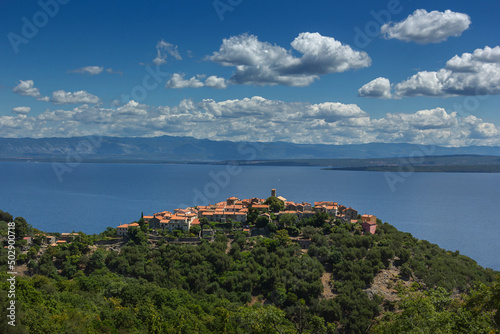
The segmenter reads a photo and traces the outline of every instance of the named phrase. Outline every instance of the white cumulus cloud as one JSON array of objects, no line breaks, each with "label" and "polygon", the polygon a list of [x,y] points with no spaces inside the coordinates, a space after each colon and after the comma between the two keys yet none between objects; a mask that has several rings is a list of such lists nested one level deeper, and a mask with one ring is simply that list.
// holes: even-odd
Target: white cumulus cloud
[{"label": "white cumulus cloud", "polygon": [[367,67],[371,65],[371,58],[364,52],[355,51],[350,46],[345,45],[331,37],[323,36],[318,33],[303,32],[291,42],[292,48],[302,54],[301,58],[293,56],[291,51],[280,46],[258,40],[257,36],[244,34],[224,39],[218,51],[213,53],[208,59],[221,65],[235,67],[235,71],[229,81],[233,84],[271,85],[308,86],[321,75],[342,72],[352,69]]},{"label": "white cumulus cloud", "polygon": [[392,97],[390,80],[383,77],[379,77],[362,86],[358,91],[358,95],[361,97],[372,97],[377,98],[388,99]]},{"label": "white cumulus cloud", "polygon": [[189,79],[184,79],[185,74],[174,73],[170,79],[166,82],[166,88],[174,89],[187,88],[194,88],[209,87],[213,88],[222,89],[227,87],[226,80],[222,78],[215,76],[210,76],[203,82],[204,75],[200,75],[194,76]]},{"label": "white cumulus cloud", "polygon": [[71,109],[48,110],[36,116],[26,115],[0,116],[0,137],[24,137],[28,134],[33,137],[62,137],[106,134],[104,135],[126,137],[132,135],[142,137],[166,135],[177,136],[187,136],[203,139],[241,141],[281,141],[308,144],[357,144],[377,142],[394,143],[432,144],[446,146],[491,145],[500,145],[500,130],[495,124],[486,122],[475,116],[460,116],[458,112],[451,112],[441,108],[428,109],[402,113],[388,113],[381,118],[373,118],[357,105],[329,101],[313,104],[302,102],[287,102],[255,96],[250,98],[217,101],[210,99],[198,101],[187,99],[174,106],[150,106],[131,101],[121,107],[105,108],[99,105],[84,104]]},{"label": "white cumulus cloud", "polygon": [[153,62],[156,65],[161,65],[166,63],[167,61],[167,55],[169,55],[174,58],[178,60],[181,60],[182,58],[178,51],[178,46],[164,41],[165,40],[161,40],[156,44],[157,55]]},{"label": "white cumulus cloud", "polygon": [[196,77],[192,77],[188,80],[184,79],[184,75],[182,74],[174,73],[167,83],[166,82],[166,87],[175,89],[176,88],[199,88],[204,86],[204,84]]},{"label": "white cumulus cloud", "polygon": [[[491,95],[496,95],[500,94],[500,45],[493,48],[487,46],[482,49],[477,49],[472,53],[464,53],[460,56],[456,55],[447,61],[445,68],[439,69],[436,71],[422,71],[418,72],[402,82],[391,85],[389,79],[383,78],[382,77],[375,79],[361,87],[358,91],[359,96],[365,97],[388,98],[393,98],[423,96],[443,97],[458,96]],[[395,90],[391,94],[391,86]]]},{"label": "white cumulus cloud", "polygon": [[50,98],[42,96],[38,88],[34,87],[34,81],[32,80],[20,80],[19,84],[13,88],[13,92],[14,92],[21,95],[33,97],[39,100],[47,102]]},{"label": "white cumulus cloud", "polygon": [[27,115],[31,110],[31,108],[26,106],[21,106],[19,107],[14,107],[12,110],[13,113],[20,115]]},{"label": "white cumulus cloud", "polygon": [[120,115],[137,116],[146,116],[147,114],[147,106],[139,103],[133,100],[131,100],[126,104],[116,109],[116,113]]},{"label": "white cumulus cloud", "polygon": [[459,36],[467,29],[471,23],[470,17],[467,14],[454,12],[447,10],[443,12],[435,11],[428,12],[424,9],[417,9],[414,13],[410,15],[403,21],[395,23],[391,22],[384,24],[381,28],[381,32],[384,37],[388,39],[397,39],[409,42],[410,41],[415,42],[420,44],[437,43],[441,42],[452,36]]},{"label": "white cumulus cloud", "polygon": [[205,86],[213,88],[222,89],[226,88],[227,86],[226,80],[223,78],[215,76],[209,76],[205,81]]},{"label": "white cumulus cloud", "polygon": [[446,67],[437,71],[421,71],[404,81],[395,85],[395,93],[400,96],[442,96],[500,94],[500,47],[491,48],[487,46],[483,49],[477,49],[472,53],[465,53],[460,56],[456,55],[446,63]]},{"label": "white cumulus cloud", "polygon": [[50,101],[55,104],[95,104],[101,101],[97,96],[92,94],[85,91],[67,92],[63,90],[53,91]]}]

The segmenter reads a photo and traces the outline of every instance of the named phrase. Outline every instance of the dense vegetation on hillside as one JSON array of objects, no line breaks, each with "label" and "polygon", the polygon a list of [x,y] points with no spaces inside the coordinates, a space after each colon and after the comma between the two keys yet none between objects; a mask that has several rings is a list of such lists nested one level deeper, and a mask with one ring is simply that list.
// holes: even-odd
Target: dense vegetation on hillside
[{"label": "dense vegetation on hillside", "polygon": [[[447,333],[483,333],[499,331],[500,278],[495,279],[495,272],[480,267],[471,259],[456,252],[448,252],[428,242],[415,239],[410,234],[397,231],[393,226],[379,221],[376,235],[362,235],[359,224],[343,223],[325,215],[318,215],[301,223],[289,217],[274,227],[275,231],[270,237],[249,237],[243,233],[233,235],[217,234],[214,242],[204,241],[197,245],[179,245],[162,240],[150,244],[139,229],[118,252],[94,244],[113,235],[112,229],[97,235],[80,234],[70,243],[47,248],[42,255],[37,255],[40,239],[34,238],[34,244],[26,254],[18,255],[18,265],[27,265],[32,275],[16,277],[17,325],[14,329],[6,323],[7,283],[7,249],[1,248],[0,332],[5,333],[365,333],[438,332]],[[375,276],[387,268],[396,268],[400,275],[396,287],[400,293],[400,301],[388,301],[381,296],[366,294],[366,289],[373,284]],[[21,254],[22,237],[38,233],[24,219],[17,217],[16,225],[17,254]],[[331,273],[333,298],[326,298],[322,295],[324,287],[321,280],[326,270]],[[0,235],[6,246],[7,222],[14,218],[0,210]],[[310,246],[306,251],[290,238],[299,232],[310,239]]]}]

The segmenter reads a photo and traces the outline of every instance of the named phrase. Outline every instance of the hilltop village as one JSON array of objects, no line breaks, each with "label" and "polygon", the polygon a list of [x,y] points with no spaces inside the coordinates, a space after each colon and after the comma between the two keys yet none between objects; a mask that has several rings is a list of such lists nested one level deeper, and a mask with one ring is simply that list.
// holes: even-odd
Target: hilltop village
[{"label": "hilltop village", "polygon": [[[169,235],[187,241],[194,241],[194,239],[205,238],[213,239],[217,231],[242,231],[249,235],[268,235],[278,229],[287,229],[291,235],[300,235],[300,229],[295,233],[291,233],[290,228],[295,223],[320,217],[328,224],[333,225],[337,222],[360,224],[360,233],[364,235],[368,233],[375,234],[377,227],[377,217],[369,214],[359,215],[355,209],[330,201],[318,201],[313,204],[305,202],[296,203],[276,194],[276,190],[272,188],[270,197],[266,199],[257,198],[241,199],[234,197],[230,197],[225,201],[204,206],[198,206],[159,212],[152,215],[144,215],[140,221],[117,226],[115,235],[119,238],[129,238],[130,228],[136,227],[141,228],[140,222],[147,223],[147,227],[153,234],[149,233],[149,237],[154,239],[154,235]],[[38,230],[36,234],[22,235],[22,249],[23,256],[33,256],[43,254],[48,248],[72,243],[80,234],[75,232],[69,233],[45,233]],[[275,226],[274,231],[269,227]]]},{"label": "hilltop village", "polygon": [[[264,199],[259,198],[241,199],[235,197],[230,197],[225,201],[214,204],[176,209],[172,212],[164,211],[142,217],[143,221],[148,224],[150,229],[158,231],[167,231],[171,233],[175,231],[187,232],[192,231],[192,227],[199,226],[198,230],[201,235],[212,232],[205,229],[211,223],[229,224],[240,227],[249,232],[253,229],[265,227],[268,223],[284,221],[283,217],[298,221],[312,218],[316,215],[322,213],[342,222],[361,223],[364,233],[375,234],[377,218],[373,215],[359,215],[355,209],[341,205],[332,201],[322,201],[316,202],[312,205],[306,202],[296,203],[281,196],[276,196],[276,189],[272,189],[270,198]],[[122,224],[117,227],[117,236],[127,237],[129,227],[140,227],[137,222],[129,224]]]}]

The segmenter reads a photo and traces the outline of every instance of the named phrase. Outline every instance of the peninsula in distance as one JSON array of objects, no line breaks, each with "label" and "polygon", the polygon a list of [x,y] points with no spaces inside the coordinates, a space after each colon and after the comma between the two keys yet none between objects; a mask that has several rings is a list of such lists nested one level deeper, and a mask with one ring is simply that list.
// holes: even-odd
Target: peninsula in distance
[{"label": "peninsula in distance", "polygon": [[395,172],[409,169],[416,172],[500,172],[500,147],[489,146],[445,147],[433,145],[399,144],[386,144],[382,143],[351,145],[295,144],[282,142],[238,142],[201,140],[190,137],[175,137],[167,136],[148,138],[128,138],[90,136],[71,138],[44,138],[40,139],[24,138],[0,138],[0,161],[21,161],[71,163],[99,162],[104,163],[183,163],[206,164],[235,164],[246,166],[308,166],[336,170],[369,171],[386,171]]}]

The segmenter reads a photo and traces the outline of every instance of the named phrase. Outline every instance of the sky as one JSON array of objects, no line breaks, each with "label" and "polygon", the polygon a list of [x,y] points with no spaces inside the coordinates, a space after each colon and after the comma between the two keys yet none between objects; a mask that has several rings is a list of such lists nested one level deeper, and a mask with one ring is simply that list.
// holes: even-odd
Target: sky
[{"label": "sky", "polygon": [[500,146],[500,19],[500,1],[433,1],[417,0],[349,1],[173,0],[116,1],[72,0],[0,0],[0,137],[69,137],[98,135],[123,137],[186,136],[202,139],[240,141],[280,141],[311,144],[407,143],[458,147],[474,145]]}]

